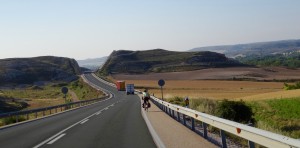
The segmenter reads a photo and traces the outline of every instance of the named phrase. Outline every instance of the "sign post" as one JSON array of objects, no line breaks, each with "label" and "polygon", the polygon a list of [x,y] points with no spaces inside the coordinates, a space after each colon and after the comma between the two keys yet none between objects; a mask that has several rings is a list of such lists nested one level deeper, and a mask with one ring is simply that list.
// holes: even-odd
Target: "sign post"
[{"label": "sign post", "polygon": [[162,100],[164,100],[163,97],[163,86],[165,85],[165,81],[162,79],[161,78],[158,82],[158,84],[161,88],[162,98]]},{"label": "sign post", "polygon": [[66,95],[68,92],[68,88],[66,87],[62,87],[61,91],[64,95],[65,103],[67,103],[66,99]]}]

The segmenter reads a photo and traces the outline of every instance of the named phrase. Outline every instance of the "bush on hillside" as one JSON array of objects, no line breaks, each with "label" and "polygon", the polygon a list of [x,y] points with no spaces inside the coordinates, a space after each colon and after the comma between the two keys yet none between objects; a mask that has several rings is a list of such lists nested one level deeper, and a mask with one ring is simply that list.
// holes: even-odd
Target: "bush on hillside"
[{"label": "bush on hillside", "polygon": [[284,83],[284,88],[285,90],[289,90],[300,89],[300,82],[298,82],[294,85],[290,85],[286,83]]},{"label": "bush on hillside", "polygon": [[252,119],[253,114],[252,109],[248,106],[246,105],[244,101],[232,101],[224,100],[218,104],[217,107],[216,111],[216,115],[222,118],[223,118],[241,123],[246,123],[253,122],[253,117]]}]

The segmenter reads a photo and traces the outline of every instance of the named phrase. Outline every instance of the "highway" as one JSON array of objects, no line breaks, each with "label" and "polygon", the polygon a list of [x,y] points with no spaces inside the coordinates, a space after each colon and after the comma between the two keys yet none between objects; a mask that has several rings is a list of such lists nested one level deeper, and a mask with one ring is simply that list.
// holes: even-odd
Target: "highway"
[{"label": "highway", "polygon": [[113,97],[102,101],[92,105],[38,120],[30,122],[7,128],[0,129],[0,148],[36,148],[40,147],[51,148],[64,148],[68,147],[77,148],[96,148],[94,147],[109,148],[115,147],[122,148],[141,148],[139,147],[148,148],[156,147],[150,134],[143,118],[142,118],[139,98],[135,95],[125,95],[125,92],[119,92],[114,88],[99,81],[90,74],[85,74],[85,76],[89,81],[98,86],[105,89],[114,95]]}]

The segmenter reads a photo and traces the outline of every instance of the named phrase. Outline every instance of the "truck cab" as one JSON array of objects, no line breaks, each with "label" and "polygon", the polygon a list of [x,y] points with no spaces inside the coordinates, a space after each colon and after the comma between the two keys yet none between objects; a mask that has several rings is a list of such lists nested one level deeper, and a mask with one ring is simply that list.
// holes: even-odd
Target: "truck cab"
[{"label": "truck cab", "polygon": [[134,84],[126,84],[126,93],[127,95],[132,94],[134,94]]}]

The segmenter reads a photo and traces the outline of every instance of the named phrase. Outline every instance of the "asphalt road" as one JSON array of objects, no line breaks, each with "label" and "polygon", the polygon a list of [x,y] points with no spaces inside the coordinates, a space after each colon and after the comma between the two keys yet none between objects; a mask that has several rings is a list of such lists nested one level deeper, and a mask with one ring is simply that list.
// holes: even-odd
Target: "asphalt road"
[{"label": "asphalt road", "polygon": [[89,81],[98,86],[105,89],[113,94],[112,98],[100,102],[89,106],[46,118],[8,128],[0,129],[0,148],[18,148],[47,147],[64,148],[68,147],[77,148],[93,148],[97,147],[106,148],[142,148],[151,148],[156,146],[142,117],[139,99],[136,95],[125,95],[125,92],[119,92],[114,88],[99,81],[90,74],[85,75]]}]

